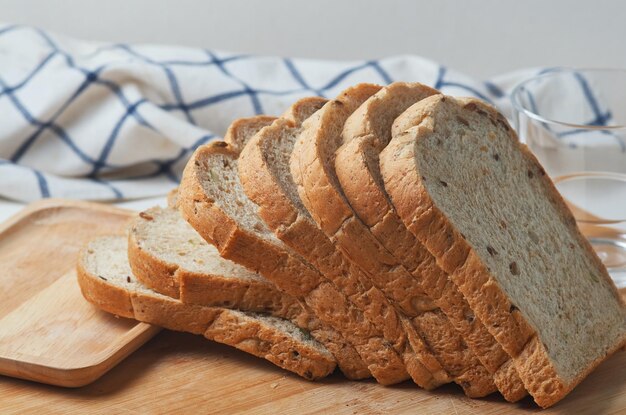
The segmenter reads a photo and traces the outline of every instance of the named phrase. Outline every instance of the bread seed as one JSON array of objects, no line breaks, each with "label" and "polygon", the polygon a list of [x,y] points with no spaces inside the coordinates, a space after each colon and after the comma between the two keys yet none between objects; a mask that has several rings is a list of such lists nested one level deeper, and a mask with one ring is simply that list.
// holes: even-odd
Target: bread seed
[{"label": "bread seed", "polygon": [[499,115],[497,122],[507,131],[511,130],[510,129],[510,127],[506,121],[500,116]]},{"label": "bread seed", "polygon": [[516,262],[511,262],[509,265],[510,272],[514,275],[519,275],[519,270],[518,266]]},{"label": "bread seed", "polygon": [[444,185],[442,186],[447,187],[448,185],[448,183],[444,181],[440,180],[441,185]]},{"label": "bread seed", "polygon": [[127,283],[130,283],[131,281],[130,275],[129,277],[128,275],[126,281],[127,279]]},{"label": "bread seed", "polygon": [[500,159],[499,153],[498,155],[497,153],[493,155],[494,160],[499,161]]},{"label": "bread seed", "polygon": [[228,144],[226,142],[220,141],[218,141],[213,144],[218,147],[222,147],[222,148],[227,146]]},{"label": "bread seed", "polygon": [[460,116],[458,116],[456,117],[457,121],[466,126],[469,127],[469,122],[464,118]]},{"label": "bread seed", "polygon": [[154,219],[152,216],[145,212],[140,212],[139,215],[142,218],[146,220],[151,221]]},{"label": "bread seed", "polygon": [[540,164],[537,164],[537,168],[539,169],[539,174],[543,176],[547,175],[546,174],[546,172]]},{"label": "bread seed", "polygon": [[534,175],[531,170],[528,170],[527,172],[528,178],[533,178],[534,176]]},{"label": "bread seed", "polygon": [[108,281],[107,278],[106,278],[102,276],[98,275],[98,279],[99,278],[105,281]]},{"label": "bread seed", "polygon": [[487,246],[487,250],[490,255],[493,256],[494,256],[498,254],[496,250],[492,247],[491,246]]}]

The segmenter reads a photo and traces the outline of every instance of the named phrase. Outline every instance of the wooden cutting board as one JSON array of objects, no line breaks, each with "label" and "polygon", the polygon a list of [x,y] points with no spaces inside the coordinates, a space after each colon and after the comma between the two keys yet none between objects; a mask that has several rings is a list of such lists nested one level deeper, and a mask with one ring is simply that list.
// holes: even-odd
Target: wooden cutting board
[{"label": "wooden cutting board", "polygon": [[97,235],[122,232],[132,212],[98,204],[71,201],[48,200],[35,203],[0,226],[0,374],[62,386],[73,387],[85,385],[95,380],[157,333],[159,329],[146,324],[116,318],[97,310],[83,299],[76,281],[75,266],[78,252],[85,243]]},{"label": "wooden cutting board", "polygon": [[[456,385],[446,385],[432,392],[421,390],[409,382],[391,387],[383,387],[372,381],[351,382],[338,373],[318,382],[310,382],[282,370],[265,361],[197,336],[165,330],[90,385],[72,389],[62,388],[0,376],[0,413],[93,414],[134,413],[157,414],[187,413],[322,414],[496,414],[511,415],[536,413],[547,414],[626,414],[626,353],[618,353],[605,362],[567,397],[553,408],[543,411],[527,398],[516,404],[507,403],[498,394],[475,400],[466,398]],[[16,264],[9,259],[20,251],[31,252],[30,262],[23,264],[25,276],[28,269],[43,269],[35,264],[42,260],[53,266],[64,256],[74,257],[80,244],[72,241],[73,248],[56,247],[55,255],[41,256],[32,246],[41,240],[57,238],[53,235],[66,219],[76,224],[71,240],[88,240],[87,234],[116,232],[125,223],[127,212],[88,204],[50,202],[50,206],[35,206],[19,216],[30,217],[42,227],[35,240],[21,236],[19,220],[13,219],[9,225],[0,226],[0,264]],[[130,334],[133,327],[143,327],[129,320],[111,318],[86,305],[98,318],[108,322],[107,330]],[[8,289],[0,283],[0,300],[13,302],[12,310],[18,308],[20,302],[12,300]],[[48,286],[63,277],[64,273],[55,279],[50,266],[43,266]],[[76,289],[69,278],[51,297]],[[0,301],[0,324],[6,313],[4,304]],[[72,276],[72,266],[68,265],[65,273]],[[104,216],[107,225],[97,224]],[[103,330],[98,336],[109,336]],[[73,354],[78,355],[83,352],[77,349]],[[38,290],[30,288],[35,295]]]}]

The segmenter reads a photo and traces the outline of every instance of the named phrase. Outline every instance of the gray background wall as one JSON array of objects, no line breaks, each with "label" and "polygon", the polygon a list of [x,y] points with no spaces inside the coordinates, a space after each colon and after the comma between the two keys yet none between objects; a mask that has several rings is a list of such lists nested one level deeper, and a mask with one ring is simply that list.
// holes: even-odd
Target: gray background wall
[{"label": "gray background wall", "polygon": [[548,0],[438,0],[420,1],[400,0],[159,0],[0,0],[0,21],[24,23],[86,39],[177,44],[262,54],[320,58],[367,58],[409,53],[422,55],[474,76],[485,77],[523,67],[544,65],[609,66],[626,67],[626,2],[603,0],[586,1]]}]

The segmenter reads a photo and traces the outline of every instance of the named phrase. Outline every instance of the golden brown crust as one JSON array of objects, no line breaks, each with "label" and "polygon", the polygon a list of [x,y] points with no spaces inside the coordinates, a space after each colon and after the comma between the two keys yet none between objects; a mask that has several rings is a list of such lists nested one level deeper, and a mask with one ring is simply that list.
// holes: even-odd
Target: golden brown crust
[{"label": "golden brown crust", "polygon": [[357,329],[354,325],[358,320],[355,308],[328,283],[323,281],[323,277],[313,268],[298,256],[262,239],[242,229],[206,196],[200,184],[201,179],[195,169],[201,169],[203,164],[198,158],[203,155],[208,156],[214,151],[218,154],[230,155],[236,161],[236,153],[220,144],[213,143],[197,151],[185,170],[180,188],[179,205],[185,218],[205,239],[213,241],[223,257],[249,267],[275,283],[281,290],[305,302],[323,322],[335,328],[355,346],[361,357],[367,356],[369,369],[381,384],[392,384],[405,380],[407,376],[404,366],[389,353],[389,349],[383,341]]},{"label": "golden brown crust", "polygon": [[[366,321],[373,322],[372,332],[379,336],[393,336],[386,339],[412,363],[408,370],[410,375],[418,385],[430,389],[450,380],[435,359],[419,361],[405,351],[406,347],[404,340],[393,337],[398,330],[402,330],[401,323],[380,291],[373,289],[370,281],[358,268],[352,267],[311,219],[300,211],[281,184],[282,177],[278,177],[270,165],[269,154],[279,134],[298,133],[301,122],[291,115],[291,111],[253,137],[240,156],[239,167],[240,178],[248,197],[258,205],[258,213],[274,233],[284,242],[313,264],[342,292],[362,311]],[[300,108],[308,104],[305,99],[294,104],[291,108]]]},{"label": "golden brown crust", "polygon": [[[507,300],[500,304],[492,304],[499,309],[488,312],[481,295],[497,295],[487,283],[489,274],[478,258],[473,256],[469,244],[434,205],[412,163],[414,147],[394,138],[387,148],[381,154],[381,168],[385,181],[385,188],[391,197],[399,215],[408,228],[428,249],[437,259],[437,263],[446,271],[467,299],[471,307],[510,356],[517,356],[532,334],[532,330],[512,316],[510,305]],[[434,97],[422,101],[424,113],[431,110],[441,97]],[[411,129],[411,134],[418,134],[431,128],[427,121]],[[501,328],[496,335],[490,328],[495,326]],[[485,285],[485,293],[480,292]]]},{"label": "golden brown crust", "polygon": [[[275,177],[267,166],[268,162],[263,152],[259,135],[255,135],[250,141],[241,154],[239,165],[239,174],[246,194],[258,207],[259,215],[273,232],[286,230],[299,220],[298,212],[294,210],[289,197],[281,191]],[[266,131],[273,131],[277,129],[288,129],[297,127],[292,120],[280,117]]]},{"label": "golden brown crust", "polygon": [[[264,313],[289,320],[301,328],[309,331],[314,338],[326,345],[328,349],[341,363],[341,369],[349,379],[357,380],[370,377],[370,373],[364,365],[357,364],[360,360],[356,350],[343,339],[340,334],[322,323],[313,315],[307,312],[295,299],[280,292],[269,281],[262,279],[244,279],[200,273],[196,273],[167,262],[142,249],[137,239],[135,230],[141,220],[151,220],[160,213],[161,208],[152,208],[140,215],[131,226],[128,250],[131,267],[138,280],[160,293],[176,298],[180,292],[180,300],[186,304],[221,307],[249,312]],[[172,287],[176,287],[176,296],[173,295]]]},{"label": "golden brown crust", "polygon": [[334,371],[335,363],[328,354],[322,354],[309,345],[297,341],[279,330],[245,314],[221,308],[186,305],[177,300],[164,296],[155,296],[135,291],[130,291],[100,278],[90,273],[80,259],[77,269],[78,281],[82,292],[87,300],[103,310],[113,314],[164,327],[173,330],[203,335],[208,339],[232,346],[248,353],[265,359],[278,366],[311,380],[323,378]]},{"label": "golden brown crust", "polygon": [[[366,226],[356,218],[340,187],[334,174],[334,152],[339,143],[332,141],[339,139],[346,120],[354,110],[372,95],[380,90],[379,86],[359,85],[343,92],[337,99],[331,101],[304,123],[304,127],[292,153],[291,170],[302,201],[320,228],[346,256],[368,274],[376,286],[384,291],[387,297],[395,300],[416,294],[412,291],[406,291],[408,274],[385,248],[373,238]],[[436,338],[446,337],[454,331],[447,321],[439,320],[439,324],[432,324],[418,332],[411,327],[412,323],[405,315],[426,319],[430,316],[412,309],[410,300],[403,310],[401,303],[394,303],[402,314],[396,318],[403,323],[401,327],[408,333],[410,344],[423,363],[436,361],[446,369],[454,373],[457,383],[463,387],[468,396],[483,396],[495,390],[492,377],[475,357],[450,347],[446,341],[431,341]],[[431,336],[427,346],[423,343],[427,333],[438,332],[437,336]],[[466,361],[467,365],[457,365],[458,360]],[[396,332],[397,339],[407,335]],[[438,353],[433,357],[433,348]]]},{"label": "golden brown crust", "polygon": [[516,372],[510,365],[500,370],[501,366],[506,363],[509,357],[486,329],[480,320],[475,317],[464,297],[448,279],[448,275],[439,268],[433,258],[406,228],[399,218],[386,201],[386,195],[383,195],[369,173],[367,164],[363,159],[363,153],[357,145],[362,142],[361,138],[348,142],[337,154],[337,171],[344,190],[352,205],[377,239],[399,259],[409,272],[416,277],[415,282],[446,314],[453,328],[460,333],[480,361],[494,376],[494,380],[499,390],[508,401],[514,402],[523,398],[526,394],[523,384]]},{"label": "golden brown crust", "polygon": [[310,117],[311,113],[320,109],[328,100],[321,97],[306,97],[299,100],[288,108],[281,116],[280,118],[289,120],[296,125],[301,125],[306,119]]},{"label": "golden brown crust", "polygon": [[[321,360],[316,350],[310,347],[297,346],[286,336],[269,326],[264,325],[260,321],[250,318],[244,318],[239,314],[226,311],[218,315],[204,333],[206,338],[225,344],[232,345],[238,349],[253,355],[264,358],[278,366],[295,372],[306,379],[315,380],[325,377],[334,370],[335,364],[332,360]],[[297,362],[297,371],[293,368],[294,362]]]},{"label": "golden brown crust", "polygon": [[[325,114],[332,114],[347,120],[352,108],[348,108],[350,100],[363,102],[382,88],[378,85],[360,84],[360,85],[345,91],[336,99],[327,103],[323,109],[315,114],[303,124],[304,130],[296,143],[291,163],[291,170],[294,180],[297,184],[300,197],[309,212],[326,235],[334,235],[340,228],[343,222],[352,216],[351,210],[346,206],[345,199],[335,191],[330,181],[332,176],[328,174],[323,162],[325,158],[321,150],[323,141],[315,126],[321,122],[321,117],[329,117]],[[341,134],[342,125],[333,127],[338,131],[332,131],[338,138]],[[311,183],[311,187],[315,188],[314,193],[307,183]]]},{"label": "golden brown crust", "polygon": [[437,265],[435,259],[427,250],[406,228],[397,214],[384,189],[378,168],[378,155],[391,137],[391,122],[414,103],[438,92],[420,84],[402,83],[393,83],[370,98],[351,115],[343,129],[343,145],[336,153],[335,170],[345,195],[358,216],[374,235],[402,264],[414,277],[412,283],[417,284],[445,313],[453,327],[464,339],[483,365],[494,375],[494,380],[499,390],[508,401],[514,402],[523,398],[526,394],[523,384],[510,361],[509,357],[486,329],[480,320],[475,317],[467,302],[445,273]]},{"label": "golden brown crust", "polygon": [[129,263],[134,274],[142,284],[160,293],[176,299],[180,298],[180,294],[179,279],[176,273],[178,266],[174,264],[170,264],[160,260],[149,253],[143,250],[137,240],[136,229],[137,222],[143,220],[151,220],[146,218],[149,213],[143,211],[131,224],[129,228],[128,239],[128,255]]},{"label": "golden brown crust", "polygon": [[[435,204],[428,193],[414,162],[415,152],[415,140],[433,130],[433,125],[428,116],[441,102],[451,98],[438,96],[424,101],[420,108],[422,114],[415,115],[414,119],[420,120],[418,125],[396,135],[390,144],[381,154],[381,169],[387,191],[407,228],[422,242],[437,259],[438,264],[446,271],[467,299],[471,307],[490,332],[512,357],[517,370],[526,388],[540,406],[549,407],[561,399],[605,358],[597,359],[571,383],[566,386],[559,378],[544,346],[537,337],[535,331],[515,308],[475,252]],[[479,110],[508,131],[510,139],[518,142],[515,134],[504,118],[493,108],[477,100],[468,99],[459,101],[467,109],[473,111]],[[564,216],[570,220],[571,226],[575,226],[575,222],[562,199],[547,176],[541,176],[553,203],[557,204]],[[582,235],[578,234],[579,242],[591,253],[591,248]],[[521,146],[521,150],[526,157],[536,160],[525,147]],[[607,356],[622,346],[623,342],[612,347]]]},{"label": "golden brown crust", "polygon": [[128,249],[129,263],[137,279],[144,285],[164,295],[180,299],[183,303],[236,309],[241,311],[265,313],[290,320],[304,311],[295,299],[280,292],[268,281],[260,278],[256,279],[250,279],[196,272],[190,271],[174,263],[169,263],[142,248],[142,244],[137,240],[137,228],[143,220],[153,220],[143,217],[160,214],[160,208],[154,208],[145,212],[144,216],[140,215],[130,226]]},{"label": "golden brown crust", "polygon": [[134,318],[134,311],[130,293],[122,288],[108,283],[102,276],[92,274],[86,270],[81,260],[85,254],[84,251],[79,254],[79,260],[77,264],[77,276],[82,295],[88,301],[102,310],[112,314],[127,318]]},{"label": "golden brown crust", "polygon": [[[257,238],[239,229],[237,223],[209,200],[206,196],[201,185],[201,179],[198,175],[201,164],[198,160],[214,151],[235,157],[237,153],[223,143],[217,142],[200,148],[195,152],[185,169],[179,190],[178,206],[182,215],[196,230],[203,238],[217,247],[221,256],[243,265],[249,265],[248,255],[264,259],[254,263],[252,271],[258,272],[262,270],[272,276],[275,264],[279,265],[284,261],[280,253],[276,253],[278,258],[265,255],[264,244]],[[338,344],[332,341],[338,339],[339,333],[335,335],[328,335],[325,346],[334,353],[342,372],[351,379],[361,379],[369,376],[369,371],[351,345],[342,343]],[[292,278],[284,283],[289,285],[284,291],[299,292],[298,279]],[[297,268],[291,275],[299,276]],[[276,263],[272,263],[271,259],[278,259]],[[304,275],[310,273],[306,271]]]},{"label": "golden brown crust", "polygon": [[263,115],[259,115],[253,117],[236,119],[231,123],[224,136],[223,141],[230,145],[235,151],[240,152],[245,146],[247,140],[264,127],[271,124],[276,118],[271,116]]}]

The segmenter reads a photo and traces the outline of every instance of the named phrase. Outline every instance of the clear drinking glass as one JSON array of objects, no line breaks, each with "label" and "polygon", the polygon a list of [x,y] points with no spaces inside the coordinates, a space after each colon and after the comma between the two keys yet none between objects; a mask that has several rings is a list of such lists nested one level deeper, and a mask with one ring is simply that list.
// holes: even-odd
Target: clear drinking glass
[{"label": "clear drinking glass", "polygon": [[626,70],[612,69],[558,69],[547,71],[518,85],[512,95],[515,127],[522,141],[526,143],[540,161],[571,209],[582,231],[589,240],[618,286],[626,287]]}]

